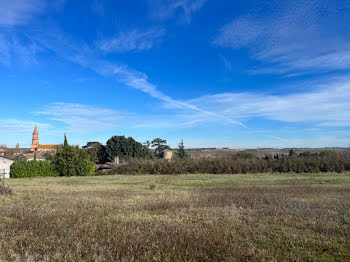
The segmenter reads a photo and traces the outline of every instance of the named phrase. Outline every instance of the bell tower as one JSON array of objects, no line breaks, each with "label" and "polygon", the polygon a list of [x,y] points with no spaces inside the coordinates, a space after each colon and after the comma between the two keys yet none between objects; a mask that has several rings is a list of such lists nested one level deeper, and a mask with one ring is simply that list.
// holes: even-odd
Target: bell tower
[{"label": "bell tower", "polygon": [[39,145],[39,134],[36,124],[35,127],[33,134],[31,148],[31,152],[37,151],[37,149]]}]

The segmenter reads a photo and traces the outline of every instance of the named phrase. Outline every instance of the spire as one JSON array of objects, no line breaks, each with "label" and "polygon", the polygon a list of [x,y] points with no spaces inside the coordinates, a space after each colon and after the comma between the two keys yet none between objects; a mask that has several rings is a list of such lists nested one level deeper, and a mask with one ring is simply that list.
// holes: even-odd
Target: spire
[{"label": "spire", "polygon": [[37,134],[38,134],[38,132],[37,125],[35,125],[34,133]]},{"label": "spire", "polygon": [[31,148],[31,152],[32,152],[36,151],[39,145],[39,134],[36,124],[35,127],[33,134]]}]

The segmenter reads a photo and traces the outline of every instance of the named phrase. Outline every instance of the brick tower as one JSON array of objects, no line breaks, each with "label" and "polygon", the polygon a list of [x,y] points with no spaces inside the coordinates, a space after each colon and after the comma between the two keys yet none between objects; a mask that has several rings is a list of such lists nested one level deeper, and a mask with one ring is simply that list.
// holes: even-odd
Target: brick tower
[{"label": "brick tower", "polygon": [[35,129],[34,129],[32,141],[31,148],[31,152],[37,151],[37,149],[39,145],[39,133],[36,125],[35,124]]}]

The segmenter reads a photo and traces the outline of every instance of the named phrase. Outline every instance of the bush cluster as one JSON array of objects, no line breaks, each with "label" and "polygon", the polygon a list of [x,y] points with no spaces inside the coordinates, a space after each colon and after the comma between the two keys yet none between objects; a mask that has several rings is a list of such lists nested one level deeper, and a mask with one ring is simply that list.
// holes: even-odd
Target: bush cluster
[{"label": "bush cluster", "polygon": [[62,149],[58,149],[54,159],[53,163],[56,169],[60,176],[81,176],[92,175],[95,170],[95,164],[91,161],[89,159],[87,152],[83,150],[76,146],[65,145]]},{"label": "bush cluster", "polygon": [[65,136],[64,146],[58,149],[54,157],[52,162],[47,160],[45,161],[38,161],[34,159],[33,161],[21,160],[15,162],[11,165],[10,174],[11,178],[22,178],[26,177],[47,176],[83,176],[90,175],[94,174],[95,170],[95,164],[89,160],[89,157],[86,151],[81,149],[77,146],[72,146],[68,145],[67,139]]},{"label": "bush cluster", "polygon": [[54,165],[49,161],[39,161],[35,160],[31,161],[27,161],[26,159],[22,159],[13,163],[11,166],[10,174],[11,178],[22,178],[26,177],[47,176],[57,176],[58,174],[57,170],[56,170]]},{"label": "bush cluster", "polygon": [[302,156],[293,155],[293,156],[267,160],[245,155],[225,156],[212,158],[186,159],[176,159],[170,162],[162,160],[140,160],[132,162],[126,165],[122,165],[111,171],[107,174],[174,174],[197,173],[220,174],[234,174],[275,172],[282,173],[294,172],[299,173],[337,172],[350,171],[350,155],[347,153],[341,153],[333,152],[330,154],[322,154]]}]

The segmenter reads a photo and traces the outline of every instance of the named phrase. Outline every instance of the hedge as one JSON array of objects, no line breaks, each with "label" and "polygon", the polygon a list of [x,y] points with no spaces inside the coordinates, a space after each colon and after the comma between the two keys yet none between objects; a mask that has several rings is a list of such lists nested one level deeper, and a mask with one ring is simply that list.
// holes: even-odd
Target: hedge
[{"label": "hedge", "polygon": [[13,178],[35,177],[40,176],[58,176],[58,173],[55,168],[53,164],[49,161],[36,161],[38,160],[29,161],[25,159],[24,159],[17,161],[12,164],[10,170],[10,177]]},{"label": "hedge", "polygon": [[300,156],[284,157],[277,159],[272,159],[268,160],[255,157],[251,158],[245,156],[224,156],[211,158],[187,159],[175,159],[170,162],[162,160],[136,160],[126,165],[122,165],[108,172],[100,173],[101,174],[184,174],[188,173],[219,174],[233,174],[256,173],[290,173],[288,172],[303,173],[334,172],[350,172],[350,153],[343,153],[333,152],[329,154],[322,153],[317,155],[307,156]]}]

